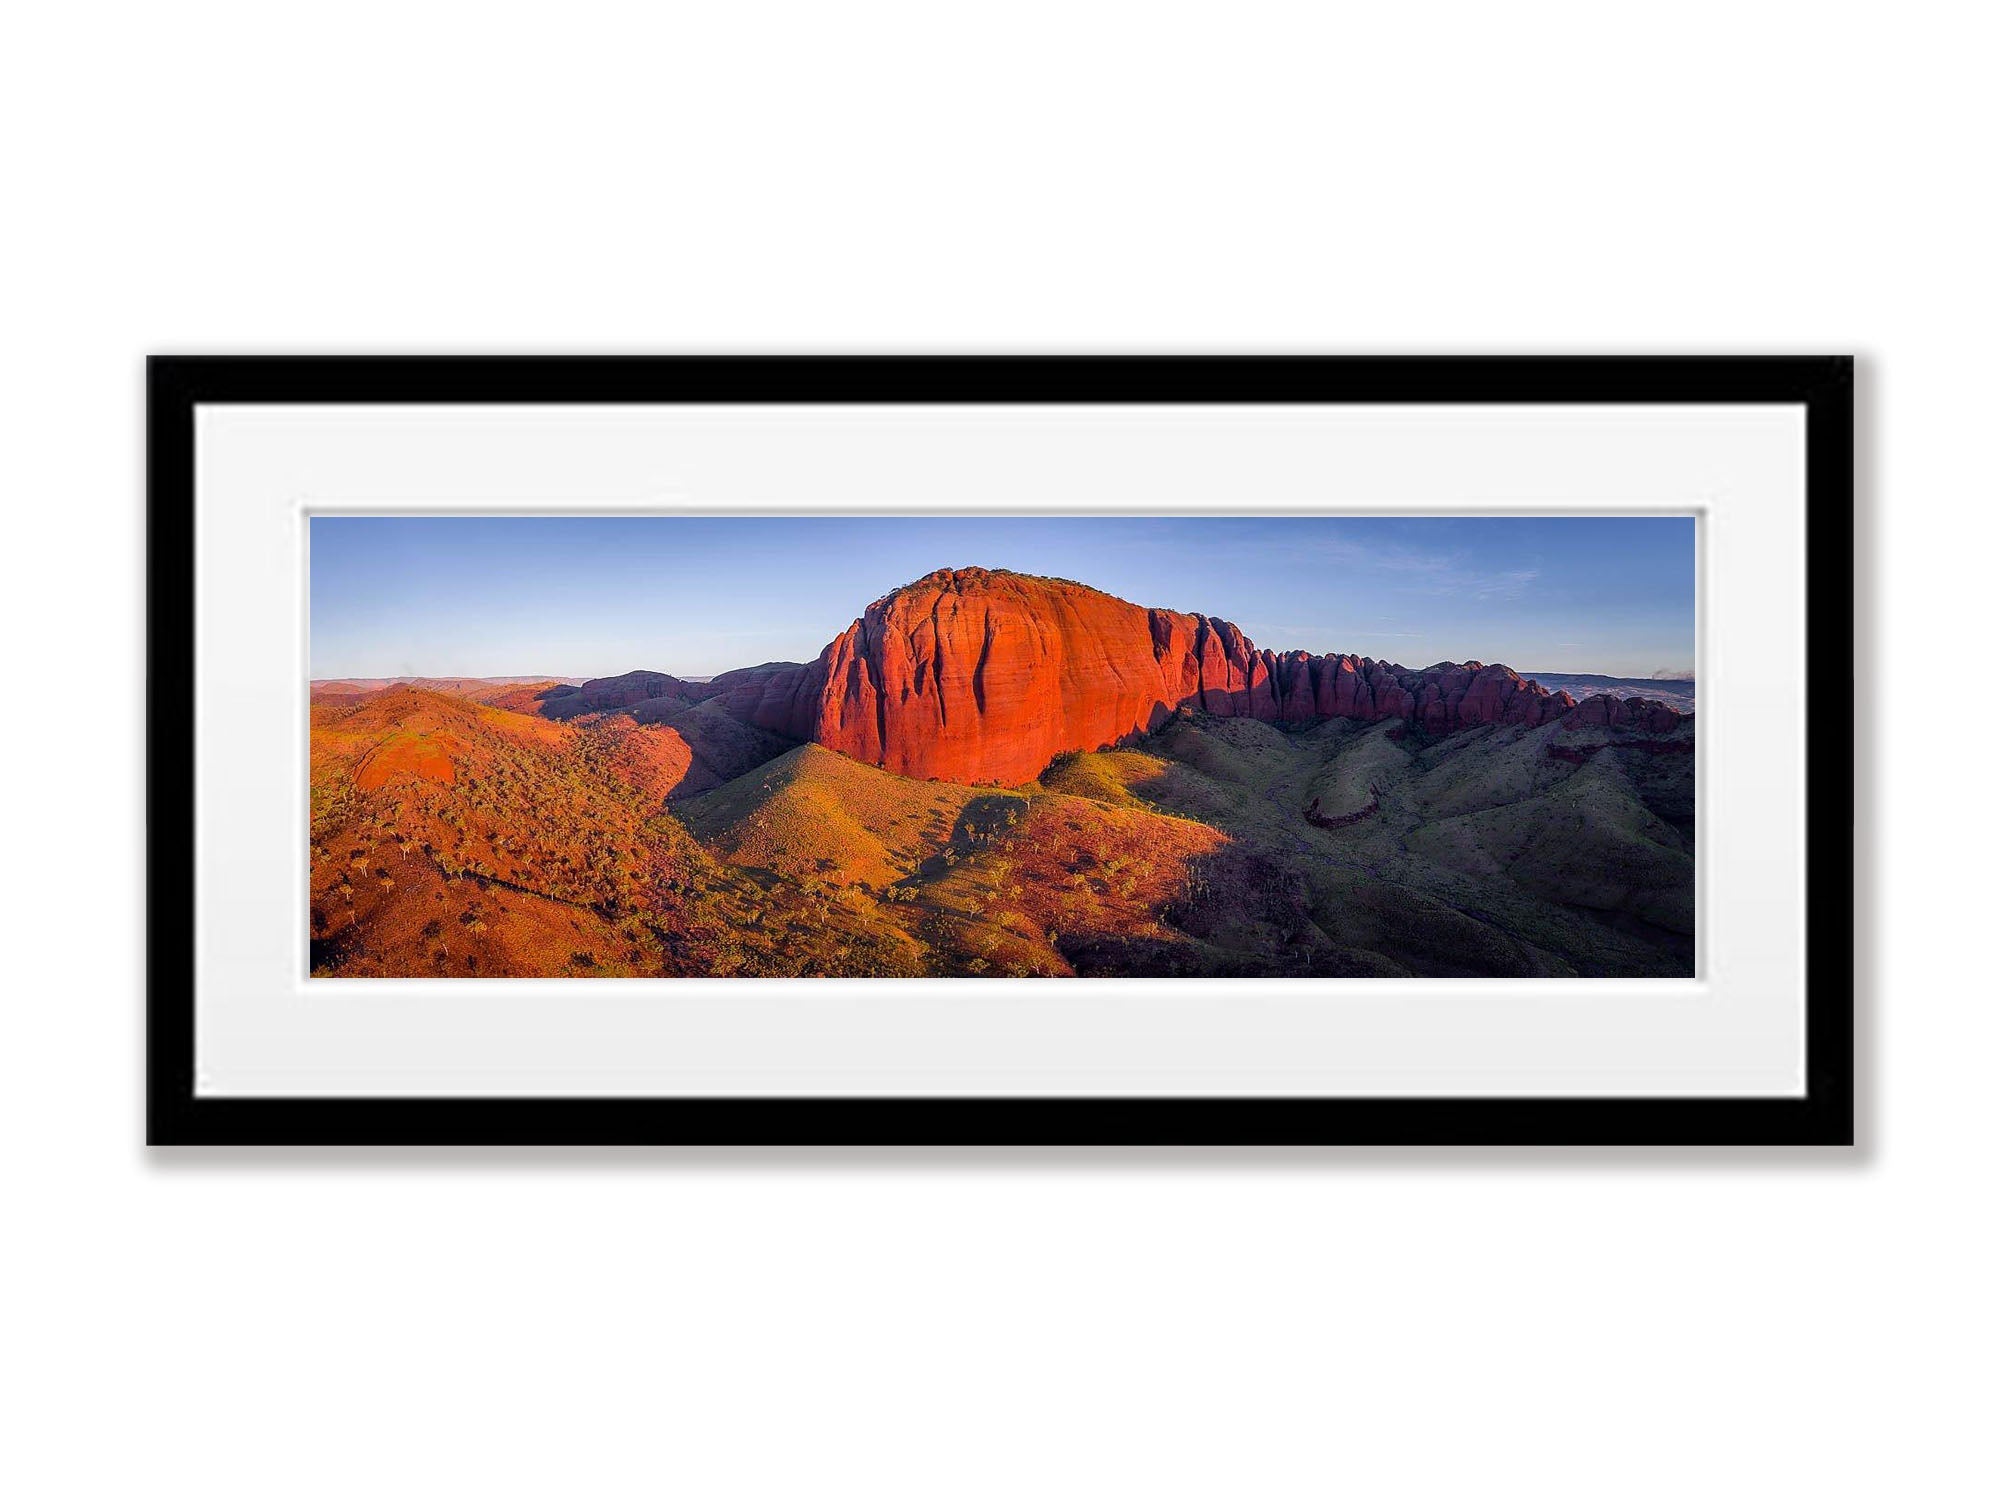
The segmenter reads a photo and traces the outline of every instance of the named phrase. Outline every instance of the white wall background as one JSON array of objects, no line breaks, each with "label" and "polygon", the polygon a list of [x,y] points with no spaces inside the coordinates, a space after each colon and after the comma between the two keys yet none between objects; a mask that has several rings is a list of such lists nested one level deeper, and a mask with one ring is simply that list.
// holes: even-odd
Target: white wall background
[{"label": "white wall background", "polygon": [[[1960,5],[1147,5],[602,7],[401,4],[300,12],[261,4],[22,8],[0,54],[0,482],[7,547],[4,904],[9,972],[0,1113],[0,1488],[23,1495],[1078,1494],[1756,1495],[1972,1492],[1991,1473],[1996,1019],[1983,943],[1994,884],[1988,792],[1996,447],[1993,21]],[[141,1149],[141,356],[148,351],[727,350],[1859,351],[1863,377],[1864,578],[1864,1050],[1872,1146],[1852,1157],[1382,1153],[755,1157],[654,1154],[149,1156]]]}]

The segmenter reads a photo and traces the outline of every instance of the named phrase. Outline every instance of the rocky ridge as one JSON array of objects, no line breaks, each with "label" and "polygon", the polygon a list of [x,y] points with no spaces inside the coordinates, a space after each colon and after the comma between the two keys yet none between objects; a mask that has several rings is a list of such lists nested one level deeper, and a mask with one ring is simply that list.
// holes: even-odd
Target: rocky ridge
[{"label": "rocky ridge", "polygon": [[1580,703],[1497,664],[1443,662],[1418,670],[1362,656],[1259,650],[1234,623],[1199,614],[1142,607],[1076,582],[969,567],[938,570],[877,600],[812,663],[768,663],[695,684],[653,672],[583,683],[569,711],[623,707],[655,698],[710,701],[742,721],[799,740],[808,740],[912,778],[1014,784],[1033,779],[1062,751],[1101,749],[1163,726],[1180,710],[1297,725],[1338,718],[1372,722],[1397,719],[1431,737],[1483,725],[1537,726],[1567,718],[1575,724],[1669,734],[1685,716],[1655,699],[1598,695]]}]

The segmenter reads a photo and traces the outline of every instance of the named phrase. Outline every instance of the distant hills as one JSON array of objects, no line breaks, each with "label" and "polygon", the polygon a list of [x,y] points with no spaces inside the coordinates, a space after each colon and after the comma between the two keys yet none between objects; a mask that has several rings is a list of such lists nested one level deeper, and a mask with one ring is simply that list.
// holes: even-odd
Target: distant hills
[{"label": "distant hills", "polygon": [[1695,712],[1695,682],[1692,676],[1617,677],[1587,674],[1537,672],[1531,674],[1534,680],[1553,690],[1562,690],[1580,698],[1596,694],[1635,695],[1662,701],[1684,715]]},{"label": "distant hills", "polygon": [[575,684],[583,679],[544,676],[465,677],[406,677],[315,679],[310,684],[315,694],[351,694],[377,692],[393,685],[478,697],[502,689],[526,685]]}]

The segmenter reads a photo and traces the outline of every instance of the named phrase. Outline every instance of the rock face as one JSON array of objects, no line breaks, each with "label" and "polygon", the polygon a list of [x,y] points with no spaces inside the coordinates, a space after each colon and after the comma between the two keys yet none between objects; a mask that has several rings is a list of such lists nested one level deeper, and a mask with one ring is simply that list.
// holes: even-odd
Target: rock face
[{"label": "rock face", "polygon": [[936,571],[876,602],[810,666],[778,664],[723,675],[710,685],[737,717],[798,739],[808,739],[907,776],[967,783],[1029,781],[1063,750],[1095,750],[1162,725],[1179,709],[1306,724],[1328,718],[1405,721],[1434,736],[1484,724],[1540,725],[1571,711],[1576,703],[1496,664],[1444,663],[1419,671],[1364,657],[1260,651],[1229,621],[1131,604],[1077,583],[979,569]]},{"label": "rock face", "polygon": [[701,696],[701,688],[664,673],[645,670],[636,670],[619,676],[586,681],[578,689],[578,694],[589,709],[599,711],[627,707],[650,700],[672,697],[693,701]]},{"label": "rock face", "polygon": [[612,677],[588,680],[576,687],[563,686],[550,690],[544,697],[540,711],[546,717],[562,719],[588,713],[618,710],[658,700],[668,700],[680,707],[690,706],[706,695],[705,686],[685,682],[668,674],[641,669]]},{"label": "rock face", "polygon": [[1228,666],[1228,646],[1194,617],[1148,611],[1087,588],[1053,580],[968,569],[935,573],[877,602],[821,655],[825,676],[815,737],[824,745],[907,776],[964,782],[1032,779],[1061,750],[1104,746],[1134,732],[1157,727],[1207,679],[1222,697],[1249,690],[1244,668]]},{"label": "rock face", "polygon": [[733,670],[715,677],[706,686],[707,695],[741,721],[797,739],[812,739],[818,721],[820,690],[823,679],[816,664],[768,663],[758,666]]},{"label": "rock face", "polygon": [[1640,730],[1657,735],[1672,733],[1684,716],[1664,702],[1635,696],[1621,698],[1611,694],[1598,694],[1585,699],[1577,706],[1570,720],[1577,725]]},{"label": "rock face", "polygon": [[1015,785],[1038,776],[1059,752],[1104,748],[1160,726],[1181,710],[1302,725],[1327,719],[1394,720],[1434,737],[1485,724],[1537,726],[1574,714],[1582,725],[1668,734],[1683,717],[1657,700],[1597,696],[1578,704],[1500,665],[1443,662],[1419,671],[1365,657],[1260,650],[1230,621],[1132,604],[1075,582],[973,568],[935,572],[876,601],[812,663],[772,663],[728,672],[702,684],[642,670],[553,692],[540,710],[551,717],[628,709],[647,719],[701,703],[764,731],[819,744],[912,778]]}]

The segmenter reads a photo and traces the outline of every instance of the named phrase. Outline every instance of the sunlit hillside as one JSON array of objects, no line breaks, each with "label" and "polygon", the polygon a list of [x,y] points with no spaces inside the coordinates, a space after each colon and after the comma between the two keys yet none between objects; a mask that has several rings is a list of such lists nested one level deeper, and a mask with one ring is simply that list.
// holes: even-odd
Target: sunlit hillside
[{"label": "sunlit hillside", "polygon": [[1693,720],[1666,736],[1579,724],[1485,725],[1431,738],[1392,722],[1283,725],[1189,711],[1111,751],[1061,753],[1033,780],[1008,788],[915,780],[739,722],[712,704],[657,698],[609,710],[545,712],[547,686],[525,683],[465,695],[409,685],[316,693],[312,711],[312,970],[329,976],[1404,975],[1689,974],[1693,967]]}]

